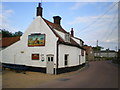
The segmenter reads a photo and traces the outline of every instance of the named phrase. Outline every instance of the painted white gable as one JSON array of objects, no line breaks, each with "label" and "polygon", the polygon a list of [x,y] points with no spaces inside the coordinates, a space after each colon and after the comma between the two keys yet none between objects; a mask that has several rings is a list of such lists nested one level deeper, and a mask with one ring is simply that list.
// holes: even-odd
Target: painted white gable
[{"label": "painted white gable", "polygon": [[[51,54],[53,54],[55,58],[56,58],[56,43],[58,39],[48,26],[40,16],[36,17],[35,19],[31,24],[26,31],[22,36],[19,41],[3,50],[2,53],[2,63],[5,63],[18,64],[31,66],[40,67],[46,67],[46,59],[46,55]],[[28,35],[33,34],[35,33],[38,33],[45,34],[45,46],[33,47],[28,47]],[[40,60],[31,60],[31,54],[34,53],[39,53],[40,55],[42,54],[44,55],[44,59],[45,59],[43,62]],[[56,59],[55,60],[54,58],[54,63],[56,63]]]}]

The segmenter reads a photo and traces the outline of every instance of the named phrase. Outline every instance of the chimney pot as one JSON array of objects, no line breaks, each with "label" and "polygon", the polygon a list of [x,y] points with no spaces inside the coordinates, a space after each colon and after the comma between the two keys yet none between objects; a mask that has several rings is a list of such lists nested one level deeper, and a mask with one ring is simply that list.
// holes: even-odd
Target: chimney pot
[{"label": "chimney pot", "polygon": [[59,24],[60,26],[61,21],[60,23],[61,17],[59,16],[55,16],[53,17],[54,21],[55,24]]},{"label": "chimney pot", "polygon": [[71,30],[71,36],[74,37],[74,31],[72,27]]}]

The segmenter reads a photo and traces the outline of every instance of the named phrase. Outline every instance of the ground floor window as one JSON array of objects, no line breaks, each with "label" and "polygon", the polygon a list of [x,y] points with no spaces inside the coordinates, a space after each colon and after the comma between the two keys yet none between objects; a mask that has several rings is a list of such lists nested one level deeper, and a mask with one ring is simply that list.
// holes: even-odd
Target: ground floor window
[{"label": "ground floor window", "polygon": [[64,58],[65,62],[65,66],[68,65],[68,54],[65,54]]}]

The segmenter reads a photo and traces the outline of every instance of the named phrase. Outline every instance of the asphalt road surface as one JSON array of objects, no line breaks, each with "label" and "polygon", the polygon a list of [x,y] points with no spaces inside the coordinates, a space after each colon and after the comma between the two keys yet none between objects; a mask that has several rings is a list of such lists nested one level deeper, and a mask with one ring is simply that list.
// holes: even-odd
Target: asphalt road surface
[{"label": "asphalt road surface", "polygon": [[114,64],[109,61],[95,61],[93,62],[89,62],[89,66],[88,66],[80,71],[79,71],[76,73],[72,75],[64,77],[64,78],[57,79],[52,81],[50,81],[46,83],[34,86],[36,87],[34,88],[118,88],[118,66]]}]

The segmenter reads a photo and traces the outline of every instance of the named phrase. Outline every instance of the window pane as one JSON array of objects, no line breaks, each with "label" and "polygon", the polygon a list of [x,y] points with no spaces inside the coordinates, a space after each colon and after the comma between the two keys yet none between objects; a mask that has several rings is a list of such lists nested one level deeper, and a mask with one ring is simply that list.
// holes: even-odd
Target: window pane
[{"label": "window pane", "polygon": [[70,41],[70,35],[69,34],[65,34],[65,41],[68,42]]},{"label": "window pane", "polygon": [[50,61],[50,57],[48,57],[48,61]]},{"label": "window pane", "polygon": [[53,57],[51,57],[51,61],[53,61]]},{"label": "window pane", "polygon": [[68,55],[65,55],[64,60],[65,58],[65,65],[68,65]]},{"label": "window pane", "polygon": [[67,61],[65,61],[65,65],[67,65]]},{"label": "window pane", "polygon": [[65,55],[65,60],[67,60],[67,56],[69,55]]}]

